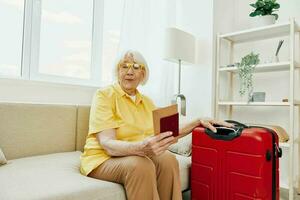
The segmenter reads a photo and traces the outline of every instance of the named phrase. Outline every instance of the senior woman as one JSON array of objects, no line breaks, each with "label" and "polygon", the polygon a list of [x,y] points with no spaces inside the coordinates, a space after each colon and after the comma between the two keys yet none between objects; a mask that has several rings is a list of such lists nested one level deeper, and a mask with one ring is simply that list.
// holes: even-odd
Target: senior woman
[{"label": "senior woman", "polygon": [[[119,82],[95,93],[90,112],[89,131],[83,153],[81,156],[81,173],[87,176],[107,181],[123,184],[126,191],[126,195],[129,200],[148,200],[173,200],[182,199],[178,163],[174,155],[165,150],[174,142],[174,138],[171,132],[164,132],[155,136],[153,134],[152,111],[156,108],[151,99],[140,93],[137,89],[138,86],[147,82],[149,71],[146,61],[140,53],[136,51],[127,51],[121,57],[116,66],[116,71]],[[223,122],[196,120],[180,128],[180,136],[188,134],[197,126],[202,125],[214,130],[213,123],[227,126],[231,126],[230,124]]]}]

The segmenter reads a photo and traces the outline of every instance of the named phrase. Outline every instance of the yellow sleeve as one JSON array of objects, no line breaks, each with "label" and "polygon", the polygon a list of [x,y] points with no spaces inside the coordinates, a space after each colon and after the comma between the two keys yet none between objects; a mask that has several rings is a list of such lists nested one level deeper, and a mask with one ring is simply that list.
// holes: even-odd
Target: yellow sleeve
[{"label": "yellow sleeve", "polygon": [[157,108],[157,107],[152,100],[151,98],[150,101],[150,102],[152,110],[158,109]]},{"label": "yellow sleeve", "polygon": [[116,118],[114,112],[114,105],[113,107],[114,100],[112,95],[112,97],[108,97],[103,91],[97,91],[94,96],[91,107],[90,111],[89,128],[89,135],[91,134],[100,132],[104,130],[109,129],[117,128],[120,126],[117,119]]},{"label": "yellow sleeve", "polygon": [[151,112],[156,109],[158,108],[156,106],[152,100],[153,99],[151,99],[147,96],[144,95],[143,97],[145,100]]}]

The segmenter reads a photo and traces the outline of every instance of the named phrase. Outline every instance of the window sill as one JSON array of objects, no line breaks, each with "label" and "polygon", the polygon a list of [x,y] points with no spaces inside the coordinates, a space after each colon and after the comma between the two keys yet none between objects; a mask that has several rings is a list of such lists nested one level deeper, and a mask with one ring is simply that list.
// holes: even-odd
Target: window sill
[{"label": "window sill", "polygon": [[10,84],[14,82],[17,83],[22,83],[30,85],[48,86],[63,87],[78,89],[78,88],[95,90],[96,89],[102,88],[104,85],[98,85],[100,86],[89,84],[75,83],[71,83],[60,81],[41,80],[30,80],[19,77],[0,76],[0,82],[6,83],[10,83]]}]

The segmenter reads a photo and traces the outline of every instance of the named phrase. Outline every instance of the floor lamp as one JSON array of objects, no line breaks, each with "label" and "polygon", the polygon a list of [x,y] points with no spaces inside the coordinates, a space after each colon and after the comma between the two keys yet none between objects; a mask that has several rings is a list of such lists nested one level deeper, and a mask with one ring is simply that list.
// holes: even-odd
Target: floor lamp
[{"label": "floor lamp", "polygon": [[172,104],[176,104],[179,99],[181,107],[180,111],[181,115],[186,116],[186,100],[185,96],[181,93],[181,65],[184,64],[191,64],[195,63],[196,40],[194,36],[189,33],[188,33],[176,28],[168,28],[166,29],[165,40],[165,45],[164,58],[169,61],[178,63],[179,68],[178,77],[178,93],[174,95],[174,97],[172,101]]}]

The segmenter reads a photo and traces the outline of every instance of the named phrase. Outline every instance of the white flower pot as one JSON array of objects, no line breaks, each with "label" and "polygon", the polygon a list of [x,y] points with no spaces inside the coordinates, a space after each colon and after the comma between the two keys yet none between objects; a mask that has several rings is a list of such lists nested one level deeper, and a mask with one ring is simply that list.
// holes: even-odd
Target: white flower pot
[{"label": "white flower pot", "polygon": [[270,15],[267,15],[263,16],[259,16],[257,22],[257,26],[265,26],[274,24],[276,20],[275,17],[276,16]]}]

